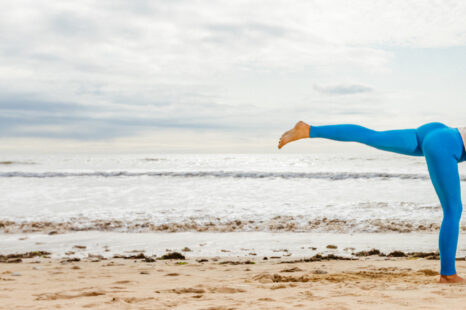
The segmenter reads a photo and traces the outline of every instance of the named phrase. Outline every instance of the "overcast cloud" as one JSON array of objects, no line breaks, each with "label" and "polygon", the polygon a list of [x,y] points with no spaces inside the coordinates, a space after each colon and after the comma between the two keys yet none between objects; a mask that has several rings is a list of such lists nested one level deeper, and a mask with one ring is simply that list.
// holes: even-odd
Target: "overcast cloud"
[{"label": "overcast cloud", "polygon": [[0,141],[7,150],[21,150],[26,141],[43,141],[57,150],[65,144],[91,148],[91,143],[111,143],[115,151],[131,148],[162,152],[169,151],[269,151],[274,149],[279,134],[299,120],[318,123],[354,122],[380,128],[417,126],[424,122],[438,120],[453,125],[466,125],[466,114],[464,78],[466,71],[466,1],[265,1],[198,1],[194,0],[140,1],[24,1],[1,1],[0,23]]}]

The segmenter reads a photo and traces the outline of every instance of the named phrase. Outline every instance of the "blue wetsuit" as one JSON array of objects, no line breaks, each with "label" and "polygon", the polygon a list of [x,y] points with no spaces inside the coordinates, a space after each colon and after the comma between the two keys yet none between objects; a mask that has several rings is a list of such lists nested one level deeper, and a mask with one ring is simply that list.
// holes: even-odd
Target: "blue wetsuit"
[{"label": "blue wetsuit", "polygon": [[455,262],[462,206],[460,188],[460,179],[458,169],[458,163],[466,160],[466,153],[461,136],[457,128],[449,127],[441,123],[436,122],[425,124],[415,129],[408,129],[381,131],[376,131],[357,125],[348,124],[315,126],[311,126],[309,138],[325,138],[334,140],[359,142],[383,150],[413,156],[424,156],[426,160],[430,177],[441,204],[443,212],[443,218],[440,230],[439,241],[439,249],[441,264],[441,275],[456,275]]}]

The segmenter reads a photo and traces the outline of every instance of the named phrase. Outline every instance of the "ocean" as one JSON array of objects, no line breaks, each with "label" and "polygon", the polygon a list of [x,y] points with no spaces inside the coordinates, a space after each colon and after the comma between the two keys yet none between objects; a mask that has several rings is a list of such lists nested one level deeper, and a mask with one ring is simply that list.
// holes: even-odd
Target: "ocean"
[{"label": "ocean", "polygon": [[[128,246],[119,244],[128,251],[137,239],[151,240],[173,240],[188,245],[190,240],[209,239],[221,240],[227,236],[229,240],[247,243],[258,237],[257,247],[278,238],[285,240],[278,246],[291,245],[294,235],[296,240],[310,239],[324,246],[326,238],[334,243],[342,242],[358,244],[360,248],[390,246],[395,249],[401,237],[410,240],[406,248],[433,250],[437,248],[436,240],[442,217],[441,208],[428,175],[424,158],[379,152],[363,154],[119,154],[1,155],[0,160],[0,215],[1,251],[21,250],[27,248],[46,248],[46,244],[55,240],[74,240],[78,235],[91,243],[97,238],[117,246],[121,240],[127,240]],[[230,241],[217,243],[217,248],[199,247],[199,254],[211,254]],[[466,166],[459,165],[462,180],[466,179]],[[67,245],[59,242],[56,248],[63,252]],[[459,254],[465,250],[460,236]],[[296,251],[307,246],[295,243]],[[167,248],[153,243],[154,249]],[[359,245],[360,238],[367,241]],[[462,220],[462,232],[466,229]]]}]

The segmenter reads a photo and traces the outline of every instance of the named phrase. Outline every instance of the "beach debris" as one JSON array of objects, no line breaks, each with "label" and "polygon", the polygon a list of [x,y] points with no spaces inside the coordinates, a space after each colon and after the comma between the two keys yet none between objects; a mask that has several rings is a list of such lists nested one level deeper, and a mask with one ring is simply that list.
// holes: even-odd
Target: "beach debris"
[{"label": "beach debris", "polygon": [[90,254],[89,252],[88,257],[88,259],[92,262],[100,262],[101,260],[105,260],[107,259],[102,256],[103,255],[97,254]]},{"label": "beach debris", "polygon": [[189,247],[185,247],[180,251],[185,252],[191,252],[192,251]]},{"label": "beach debris", "polygon": [[40,270],[41,269],[40,266],[33,266],[33,269],[36,270]]},{"label": "beach debris", "polygon": [[335,249],[339,248],[335,245],[330,244],[326,246],[326,248],[331,249]]},{"label": "beach debris", "polygon": [[21,274],[17,272],[13,272],[12,274],[11,272],[11,276],[21,276]]},{"label": "beach debris", "polygon": [[200,263],[207,262],[210,260],[203,258],[201,259],[197,259],[196,262]]},{"label": "beach debris", "polygon": [[149,275],[150,274],[149,271],[141,271],[140,274]]},{"label": "beach debris", "polygon": [[366,256],[377,255],[383,257],[398,257],[419,258],[434,259],[439,259],[439,255],[438,251],[436,252],[413,252],[403,253],[405,252],[399,250],[393,251],[386,255],[379,250],[377,249],[372,249],[368,251],[362,251],[354,253],[351,253],[355,256],[360,257]]},{"label": "beach debris", "polygon": [[437,256],[440,254],[437,252],[411,252],[407,254],[410,257],[426,258],[432,256]]},{"label": "beach debris", "polygon": [[224,253],[228,252],[232,252],[230,250],[222,249],[221,248],[221,252],[226,252]]},{"label": "beach debris", "polygon": [[395,251],[391,252],[386,256],[391,257],[405,257],[407,256],[404,252],[400,251]]},{"label": "beach debris", "polygon": [[81,245],[75,245],[72,247],[76,249],[83,250],[87,248],[88,247]]},{"label": "beach debris", "polygon": [[279,262],[282,263],[292,263],[309,262],[313,262],[327,260],[358,260],[358,258],[349,257],[345,257],[332,254],[329,254],[324,256],[321,254],[317,254],[309,258],[300,259],[289,261],[290,260],[284,261]]},{"label": "beach debris", "polygon": [[37,257],[50,258],[50,252],[42,251],[32,251],[30,252],[14,254],[0,255],[0,263],[18,263],[22,262],[22,259]]},{"label": "beach debris", "polygon": [[58,234],[58,231],[54,230],[51,231],[47,234],[50,235],[54,235]]},{"label": "beach debris", "polygon": [[72,262],[77,262],[81,261],[81,259],[77,257],[67,257],[60,261],[60,263],[64,264]]},{"label": "beach debris", "polygon": [[186,259],[186,257],[180,253],[178,252],[173,252],[166,254],[161,257],[161,259],[184,259],[182,260]]},{"label": "beach debris", "polygon": [[323,256],[321,254],[317,254],[308,259],[309,260],[304,259],[305,262],[309,261],[313,261],[330,260],[355,260],[355,258],[345,257],[337,255],[331,254],[330,254]]},{"label": "beach debris", "polygon": [[136,259],[134,260],[140,259],[145,261],[146,262],[154,262],[156,261],[155,257],[157,256],[155,255],[151,256],[147,256],[143,253],[137,253],[139,254],[131,255],[127,255],[129,256],[117,254],[113,255],[113,258],[128,259]]},{"label": "beach debris", "polygon": [[230,261],[223,261],[218,263],[223,265],[227,264],[232,265],[249,264],[256,264],[256,262],[248,260],[244,261],[234,261],[228,260]]},{"label": "beach debris", "polygon": [[374,249],[372,249],[368,251],[360,251],[352,254],[359,257],[366,256],[370,256],[374,255],[385,256],[385,254],[381,253],[380,250],[376,249],[372,248]]}]

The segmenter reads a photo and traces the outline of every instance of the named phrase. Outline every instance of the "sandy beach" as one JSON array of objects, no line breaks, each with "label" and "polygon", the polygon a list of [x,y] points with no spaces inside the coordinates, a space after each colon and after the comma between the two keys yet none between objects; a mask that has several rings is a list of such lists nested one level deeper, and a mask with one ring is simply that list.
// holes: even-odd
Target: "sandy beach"
[{"label": "sandy beach", "polygon": [[[192,258],[178,260],[168,259],[164,260],[148,258],[134,253],[133,259],[92,257],[81,259],[60,259],[37,256],[0,264],[0,309],[7,309],[219,309],[446,309],[464,309],[466,301],[466,286],[455,284],[437,284],[439,260],[413,257],[405,258],[372,256],[351,260],[325,260],[308,262],[258,257],[252,258],[229,257],[196,259]],[[466,261],[460,259],[457,264],[458,274],[466,274]]]}]

